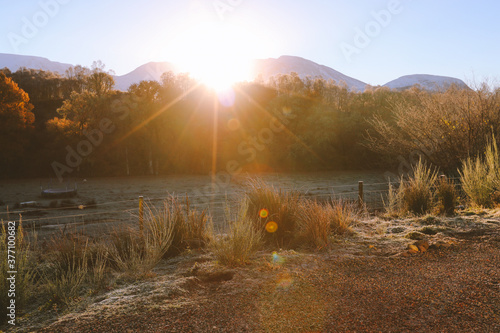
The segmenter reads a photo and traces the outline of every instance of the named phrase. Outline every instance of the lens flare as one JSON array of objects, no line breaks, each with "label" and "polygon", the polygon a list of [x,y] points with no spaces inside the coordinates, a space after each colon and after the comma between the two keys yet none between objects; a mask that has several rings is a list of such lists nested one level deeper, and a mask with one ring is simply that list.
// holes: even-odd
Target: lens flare
[{"label": "lens flare", "polygon": [[272,254],[272,263],[275,264],[283,264],[285,260],[282,256],[278,255],[279,254],[275,251],[273,251]]},{"label": "lens flare", "polygon": [[227,125],[229,130],[234,131],[238,130],[240,127],[240,123],[238,119],[233,118],[229,120]]},{"label": "lens flare", "polygon": [[272,233],[276,232],[278,228],[278,224],[275,222],[272,221],[267,223],[265,228],[268,233]]},{"label": "lens flare", "polygon": [[235,93],[233,87],[229,87],[225,89],[218,88],[220,89],[217,91],[217,95],[220,103],[225,107],[230,107],[234,105],[235,99]]},{"label": "lens flare", "polygon": [[259,212],[259,216],[262,218],[267,218],[269,215],[269,211],[266,209],[261,209]]}]

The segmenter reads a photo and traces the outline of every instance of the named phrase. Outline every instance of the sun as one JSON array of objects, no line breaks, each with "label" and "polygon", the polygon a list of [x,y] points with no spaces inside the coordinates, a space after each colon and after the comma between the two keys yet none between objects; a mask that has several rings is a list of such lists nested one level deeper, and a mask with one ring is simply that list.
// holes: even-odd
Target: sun
[{"label": "sun", "polygon": [[174,61],[181,71],[190,73],[192,77],[198,80],[203,84],[219,92],[227,90],[235,83],[252,79],[252,64],[251,55],[248,49],[249,43],[249,37],[246,32],[233,26],[218,25],[214,23],[210,23],[204,22],[194,26],[181,33],[175,44],[177,52]]}]

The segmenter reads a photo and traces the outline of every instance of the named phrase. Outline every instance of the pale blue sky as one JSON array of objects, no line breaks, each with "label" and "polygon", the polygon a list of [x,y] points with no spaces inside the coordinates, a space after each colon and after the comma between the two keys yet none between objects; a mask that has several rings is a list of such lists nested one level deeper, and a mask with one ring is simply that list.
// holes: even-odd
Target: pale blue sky
[{"label": "pale blue sky", "polygon": [[[238,41],[228,41],[237,48],[249,48],[252,57],[266,58],[287,55],[301,56],[373,85],[382,84],[406,74],[433,74],[457,77],[466,80],[500,79],[500,2],[491,0],[475,1],[453,0],[400,0],[398,5],[391,5],[395,0],[179,0],[106,1],[90,0],[26,0],[20,1],[0,0],[0,52],[40,56],[56,61],[90,66],[93,60],[101,60],[118,74],[124,74],[149,61],[172,61],[193,52],[192,41],[187,41],[183,34],[193,23],[201,20],[215,24],[219,30],[244,31]],[[356,31],[372,27],[369,45],[355,43]],[[395,9],[383,26],[375,22],[372,12],[389,11],[390,7]],[[58,3],[58,9],[51,16],[44,13],[41,3]],[[35,23],[38,18],[39,31],[22,34],[26,22]],[[356,47],[356,52],[347,57],[341,47]],[[217,12],[215,4],[221,5],[225,12]],[[199,50],[199,57],[204,57],[204,50]],[[17,44],[11,41],[18,35]]]}]

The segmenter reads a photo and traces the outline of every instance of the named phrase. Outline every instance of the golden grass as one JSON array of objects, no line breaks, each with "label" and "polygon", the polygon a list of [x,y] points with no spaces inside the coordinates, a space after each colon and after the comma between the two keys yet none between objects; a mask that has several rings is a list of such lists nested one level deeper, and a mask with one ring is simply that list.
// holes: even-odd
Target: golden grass
[{"label": "golden grass", "polygon": [[255,229],[253,224],[247,215],[248,209],[247,205],[244,201],[236,217],[232,222],[229,212],[226,217],[228,230],[226,234],[218,235],[213,235],[209,248],[219,263],[230,267],[239,266],[246,264],[256,251],[262,247],[263,243],[263,231]]}]

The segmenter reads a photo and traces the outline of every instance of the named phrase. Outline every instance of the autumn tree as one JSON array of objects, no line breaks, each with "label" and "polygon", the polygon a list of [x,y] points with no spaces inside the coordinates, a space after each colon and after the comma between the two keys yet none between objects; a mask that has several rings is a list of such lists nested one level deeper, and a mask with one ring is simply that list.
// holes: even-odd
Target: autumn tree
[{"label": "autumn tree", "polygon": [[105,66],[100,62],[94,62],[91,70],[87,70],[80,68],[75,68],[67,71],[66,75],[70,78],[80,81],[75,87],[81,87],[81,91],[77,90],[72,92],[70,96],[57,111],[61,115],[63,119],[73,121],[81,133],[88,127],[94,127],[105,117],[110,113],[110,97],[113,94],[114,80],[111,73],[104,71]]},{"label": "autumn tree", "polygon": [[0,155],[0,177],[5,176],[5,172],[10,173],[21,168],[21,166],[16,164],[22,162],[23,154],[28,143],[26,136],[27,132],[34,121],[34,115],[31,111],[34,105],[30,104],[28,94],[21,89],[12,79],[7,77],[3,72],[0,72],[0,148],[1,146]]}]

